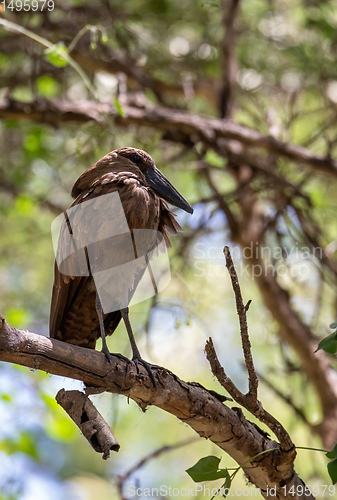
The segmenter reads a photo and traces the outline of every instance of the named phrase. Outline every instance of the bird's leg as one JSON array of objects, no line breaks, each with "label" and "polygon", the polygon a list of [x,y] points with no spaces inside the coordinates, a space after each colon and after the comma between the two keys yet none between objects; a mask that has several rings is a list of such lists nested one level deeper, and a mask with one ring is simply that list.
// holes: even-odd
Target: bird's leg
[{"label": "bird's leg", "polygon": [[105,355],[109,363],[111,363],[111,357],[106,341],[106,337],[104,324],[103,315],[103,310],[101,302],[98,294],[96,290],[96,309],[99,321],[101,337],[102,339],[102,351]]},{"label": "bird's leg", "polygon": [[[96,290],[96,299],[95,304],[100,326],[100,330],[102,341],[102,351],[105,355],[109,363],[111,363],[111,355],[107,346],[106,339],[104,323],[103,316],[103,308]],[[93,387],[85,384],[85,392],[86,396],[102,393],[107,389],[103,387]]]},{"label": "bird's leg", "polygon": [[136,366],[140,363],[144,366],[151,380],[154,387],[156,388],[157,386],[153,373],[151,369],[151,365],[144,360],[142,358],[139,351],[137,346],[135,340],[132,330],[129,318],[129,312],[128,308],[123,308],[125,309],[121,309],[121,314],[126,327],[130,342],[132,350],[132,355],[133,353],[132,360],[135,362]]}]

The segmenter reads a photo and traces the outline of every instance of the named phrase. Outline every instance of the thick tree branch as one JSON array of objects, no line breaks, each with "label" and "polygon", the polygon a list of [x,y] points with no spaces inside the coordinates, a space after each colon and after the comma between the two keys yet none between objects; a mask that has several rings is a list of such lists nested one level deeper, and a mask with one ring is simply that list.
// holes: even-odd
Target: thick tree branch
[{"label": "thick tree branch", "polygon": [[240,0],[223,0],[224,14],[223,18],[224,36],[221,46],[222,56],[222,86],[220,94],[220,116],[223,118],[230,118],[233,105],[233,94],[238,66],[235,52],[236,50],[236,30],[235,25],[239,10]]},{"label": "thick tree branch", "polygon": [[291,143],[287,143],[270,136],[265,136],[257,131],[233,122],[191,113],[186,111],[173,110],[158,106],[152,109],[140,108],[124,105],[123,110],[123,116],[109,104],[102,104],[91,101],[43,101],[24,103],[7,99],[0,99],[0,118],[14,120],[28,120],[58,126],[67,122],[73,122],[84,123],[91,120],[102,122],[106,116],[113,119],[116,125],[125,127],[132,125],[154,128],[169,133],[178,134],[191,138],[193,142],[201,141],[210,146],[225,150],[226,146],[222,139],[234,139],[247,146],[264,150],[287,158],[295,162],[332,175],[337,175],[337,161],[328,156],[318,155],[305,148]]},{"label": "thick tree branch", "polygon": [[134,365],[113,355],[110,365],[105,359],[104,354],[68,344],[31,333],[18,330],[7,325],[4,319],[0,315],[0,360],[15,363],[55,374],[80,380],[91,386],[103,387],[110,392],[124,395],[132,399],[145,411],[148,406],[154,405],[174,415],[192,428],[202,437],[207,438],[233,457],[239,464],[243,464],[249,458],[274,447],[278,449],[262,455],[243,465],[244,472],[250,481],[258,487],[264,497],[268,497],[267,489],[276,486],[278,499],[295,499],[314,498],[310,496],[298,495],[293,496],[286,491],[291,488],[304,484],[294,471],[293,464],[295,456],[294,449],[287,453],[281,450],[277,443],[268,438],[265,433],[245,419],[241,411],[228,408],[208,391],[201,386],[184,382],[171,372],[161,367],[153,368],[157,383],[157,389],[153,388],[145,370],[141,366],[139,375]]}]

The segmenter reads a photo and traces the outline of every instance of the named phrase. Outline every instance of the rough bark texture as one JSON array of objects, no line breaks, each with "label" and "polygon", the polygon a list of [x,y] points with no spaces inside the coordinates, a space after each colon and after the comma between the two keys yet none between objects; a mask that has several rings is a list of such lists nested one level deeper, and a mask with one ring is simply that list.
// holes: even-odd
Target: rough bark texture
[{"label": "rough bark texture", "polygon": [[56,394],[56,400],[61,407],[66,411],[79,428],[94,450],[103,454],[103,459],[108,459],[111,451],[119,452],[120,446],[115,437],[112,433],[110,428],[92,403],[84,393],[76,390],[67,391],[62,389]]},{"label": "rough bark texture", "polygon": [[[293,499],[314,498],[306,495],[290,495],[286,491],[293,486],[303,485],[302,480],[295,474],[293,463],[296,455],[295,450],[285,451],[264,432],[247,420],[239,408],[229,408],[209,391],[197,384],[184,382],[171,372],[161,367],[153,368],[158,388],[154,389],[145,370],[141,366],[138,374],[134,364],[113,356],[111,365],[106,361],[104,354],[68,344],[32,333],[18,330],[7,325],[4,319],[0,316],[0,360],[15,363],[35,369],[39,369],[50,373],[81,380],[89,386],[101,387],[110,392],[123,395],[135,401],[144,412],[151,404],[174,415],[193,429],[202,437],[209,439],[235,459],[238,464],[243,464],[243,470],[250,482],[260,489],[264,498]],[[271,448],[277,449],[262,455],[247,463],[248,459]],[[276,486],[276,496],[269,493]]]},{"label": "rough bark texture", "polygon": [[61,101],[41,101],[29,103],[24,103],[8,99],[0,99],[0,118],[14,120],[29,120],[55,126],[68,122],[84,123],[91,120],[104,122],[104,115],[112,118],[117,125],[124,127],[134,125],[150,127],[174,134],[172,138],[183,135],[191,138],[193,142],[200,141],[212,147],[226,151],[227,146],[223,139],[231,139],[250,147],[264,150],[287,158],[298,163],[335,176],[337,175],[337,161],[328,156],[318,155],[301,146],[279,140],[271,136],[264,136],[258,131],[225,119],[218,119],[183,111],[165,108],[160,106],[150,109],[127,105],[123,105],[123,116],[112,106],[108,104],[102,104],[92,101],[79,101],[75,102]]}]

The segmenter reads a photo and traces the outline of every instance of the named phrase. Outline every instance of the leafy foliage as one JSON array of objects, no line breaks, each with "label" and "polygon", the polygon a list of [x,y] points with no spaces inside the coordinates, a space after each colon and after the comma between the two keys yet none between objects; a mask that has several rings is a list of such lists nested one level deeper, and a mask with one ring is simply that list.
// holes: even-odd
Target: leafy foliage
[{"label": "leafy foliage", "polygon": [[[103,112],[97,121],[82,123],[65,122],[56,127],[50,125],[50,100],[79,104],[89,100],[113,106],[122,118],[128,119],[124,111],[126,96],[141,107],[165,106],[218,117],[223,61],[223,3],[209,0],[149,1],[138,0],[97,2],[55,2],[55,11],[42,13],[11,12],[0,17],[43,37],[39,42],[21,32],[0,30],[1,103],[9,99],[28,104],[36,101],[45,105],[44,123],[28,121],[28,105],[23,120],[10,117],[0,123],[0,296],[1,312],[12,325],[47,334],[53,257],[50,234],[50,222],[71,202],[69,194],[74,180],[102,155],[119,146],[130,145],[148,150],[169,179],[194,204],[195,214],[190,220],[180,213],[176,214],[185,231],[172,241],[170,257],[173,278],[170,287],[152,306],[145,304],[134,311],[133,326],[138,333],[148,330],[154,361],[208,386],[214,383],[202,354],[205,339],[211,330],[217,344],[224,347],[222,355],[229,372],[244,384],[235,315],[221,250],[225,243],[236,249],[236,263],[241,263],[241,285],[253,302],[248,319],[253,328],[252,343],[260,372],[309,418],[321,414],[320,402],[310,382],[304,377],[299,358],[277,336],[280,326],[272,319],[247,269],[223,211],[219,207],[214,185],[239,223],[244,222],[247,233],[250,214],[241,203],[256,197],[256,224],[264,227],[261,243],[269,266],[301,318],[319,336],[335,313],[336,277],[334,252],[337,227],[336,183],[333,178],[245,144],[235,144],[235,153],[245,158],[245,172],[236,171],[232,155],[205,146],[192,138],[143,128],[117,126]],[[306,147],[315,153],[335,157],[337,149],[336,134],[337,69],[334,63],[336,46],[335,2],[270,2],[266,0],[243,1],[235,24],[237,67],[234,84],[232,120],[279,139]],[[124,472],[132,461],[145,455],[144,435],[148,450],[182,438],[186,430],[154,410],[147,423],[132,406],[102,397],[99,401],[121,437],[122,451],[112,464],[102,465],[77,435],[76,431],[52,400],[62,382],[19,368],[10,373],[1,365],[0,406],[10,429],[18,418],[14,435],[0,434],[1,450],[9,455],[8,470],[15,471],[21,456],[27,457],[22,478],[0,475],[1,495],[5,498],[21,498],[32,474],[27,464],[35,464],[42,479],[46,470],[62,488],[58,498],[79,498],[68,489],[68,479],[79,484],[84,477],[87,497],[97,498],[97,481],[111,499],[111,475]],[[155,462],[141,474],[139,481],[156,484],[177,478],[177,484],[184,484],[181,471],[206,453],[211,462],[198,461],[200,472],[229,480],[211,445],[207,442]],[[262,396],[272,397],[272,407],[286,423],[295,440],[317,443],[317,438],[285,403],[267,388],[261,387]],[[306,478],[328,480],[325,463],[306,454],[298,466],[299,473]],[[337,324],[332,324],[333,333],[319,343],[319,349],[337,353]],[[113,351],[128,353],[124,332],[118,331],[110,341]],[[336,457],[330,454],[329,475],[335,483]],[[24,407],[27,423],[17,417],[22,413],[22,400],[29,402]],[[208,183],[206,165],[214,184]],[[18,488],[9,488],[16,481]],[[52,495],[53,487],[45,490]]]},{"label": "leafy foliage", "polygon": [[336,329],[336,331],[323,339],[320,342],[317,350],[321,349],[330,354],[336,354],[337,352],[337,323],[333,322],[330,326],[331,329]]},{"label": "leafy foliage", "polygon": [[327,458],[331,459],[331,460],[328,465],[328,470],[330,478],[331,478],[332,484],[336,484],[337,482],[337,444],[333,449],[333,450],[327,453],[326,454]]},{"label": "leafy foliage", "polygon": [[222,459],[214,456],[209,456],[201,459],[192,467],[186,470],[186,471],[193,480],[194,482],[211,481],[216,480],[220,478],[228,478],[228,473],[227,469],[219,469],[219,464]]},{"label": "leafy foliage", "polygon": [[[221,459],[214,456],[209,456],[201,459],[192,467],[186,470],[194,482],[214,481],[220,478],[225,478],[225,481],[219,490],[224,498],[228,495],[231,485],[233,476],[230,475],[227,469],[220,469],[219,466]],[[216,497],[213,495],[212,500]]]}]

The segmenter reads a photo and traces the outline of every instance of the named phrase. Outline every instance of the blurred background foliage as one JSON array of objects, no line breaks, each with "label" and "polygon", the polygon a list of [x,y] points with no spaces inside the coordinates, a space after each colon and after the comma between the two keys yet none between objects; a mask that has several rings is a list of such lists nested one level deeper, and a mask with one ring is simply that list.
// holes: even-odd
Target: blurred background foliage
[{"label": "blurred background foliage", "polygon": [[[169,252],[172,280],[168,288],[152,301],[142,303],[131,309],[131,318],[144,358],[170,369],[180,377],[199,382],[218,391],[203,352],[205,340],[211,334],[227,372],[242,389],[246,386],[234,299],[222,254],[224,244],[230,245],[236,263],[245,300],[254,299],[248,315],[256,369],[270,384],[260,383],[260,400],[285,426],[298,446],[322,447],[322,442],[274,389],[291,398],[313,424],[321,421],[322,413],[315,389],[308,382],[295,353],[278,337],[279,327],[265,306],[226,219],[202,164],[205,160],[215,185],[236,217],[241,215],[240,197],[244,195],[229,160],[219,152],[198,143],[188,144],[150,128],[117,126],[110,116],[84,123],[65,122],[59,127],[48,126],[48,100],[75,102],[93,100],[118,105],[123,114],[123,98],[204,114],[219,117],[218,94],[221,90],[223,24],[222,17],[230,2],[193,0],[59,1],[51,12],[1,12],[2,18],[23,26],[53,43],[63,43],[85,71],[95,92],[94,97],[79,74],[52,51],[52,57],[44,55],[44,47],[27,36],[0,28],[1,99],[26,103],[47,101],[46,123],[34,123],[30,116],[4,119],[0,124],[0,309],[10,325],[47,335],[54,256],[50,233],[51,221],[70,204],[70,190],[77,177],[100,157],[116,147],[131,146],[147,150],[171,182],[195,206],[194,216],[175,211],[185,233],[171,239],[173,247]],[[0,367],[0,500],[54,500],[62,498],[84,500],[122,498],[115,480],[143,457],[164,445],[173,445],[194,437],[191,429],[154,407],[145,414],[125,398],[103,395],[93,398],[121,443],[121,451],[105,462],[91,449],[53,398],[60,387],[79,388],[81,383],[2,363]],[[337,53],[337,13],[334,1],[242,0],[236,24],[236,65],[232,119],[266,134],[307,147],[313,152],[336,157]],[[277,169],[278,179],[264,173],[250,177],[250,187],[266,220],[276,219],[274,224],[266,228],[262,245],[271,251],[267,257],[298,314],[319,338],[327,334],[329,323],[336,319],[336,268],[315,258],[312,249],[316,244],[327,251],[332,260],[336,249],[336,183],[333,177],[259,151],[261,159]],[[127,481],[145,487],[194,485],[184,471],[204,455],[220,455],[214,444],[197,438],[189,444],[150,460]],[[308,484],[328,484],[325,457],[322,453],[299,450],[295,469]],[[121,325],[109,341],[110,350],[130,355],[125,330]],[[113,69],[118,58],[127,66],[129,75]],[[221,466],[235,466],[230,457],[223,457]],[[283,255],[275,256],[271,249],[283,248]],[[235,486],[245,486],[244,477],[237,479]],[[111,72],[102,70],[114,58]],[[79,54],[91,60],[91,66],[80,59]],[[285,180],[281,193],[279,179]],[[157,85],[147,84],[146,77]]]}]

